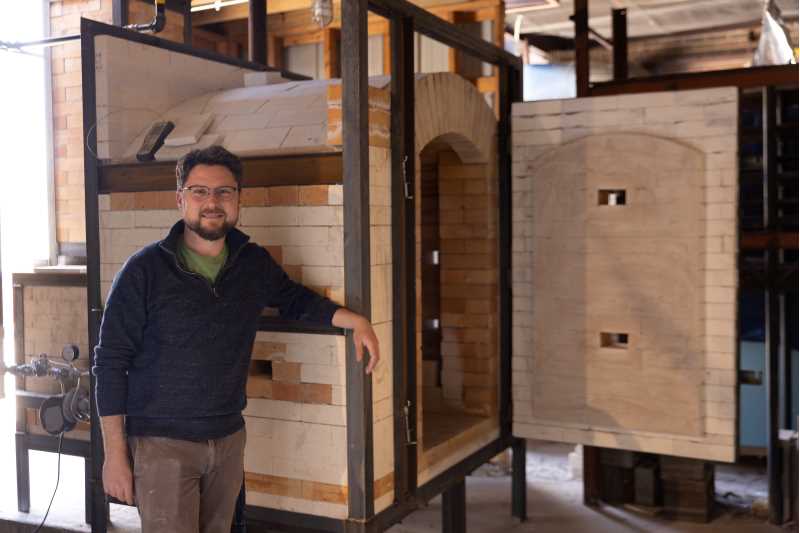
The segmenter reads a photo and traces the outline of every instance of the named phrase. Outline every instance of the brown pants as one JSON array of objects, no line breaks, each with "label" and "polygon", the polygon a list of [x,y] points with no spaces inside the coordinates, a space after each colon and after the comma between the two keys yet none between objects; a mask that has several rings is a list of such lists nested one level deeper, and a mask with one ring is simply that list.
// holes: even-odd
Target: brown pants
[{"label": "brown pants", "polygon": [[129,442],[133,460],[134,488],[136,502],[142,522],[142,533],[230,533],[236,501],[243,482],[243,464],[246,435],[244,429],[221,439],[195,442],[159,437],[130,437]]}]

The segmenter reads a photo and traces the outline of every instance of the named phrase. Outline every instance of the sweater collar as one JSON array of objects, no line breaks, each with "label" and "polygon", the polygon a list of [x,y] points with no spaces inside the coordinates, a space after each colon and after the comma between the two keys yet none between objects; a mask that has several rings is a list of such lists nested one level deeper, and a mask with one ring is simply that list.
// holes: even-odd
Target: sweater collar
[{"label": "sweater collar", "polygon": [[[168,234],[163,240],[159,242],[159,246],[163,249],[173,254],[177,254],[178,245],[183,236],[185,229],[185,224],[183,220],[178,220],[173,226]],[[237,256],[239,252],[249,241],[250,237],[236,228],[232,228],[226,236],[226,242],[228,246],[228,255],[229,259]]]}]

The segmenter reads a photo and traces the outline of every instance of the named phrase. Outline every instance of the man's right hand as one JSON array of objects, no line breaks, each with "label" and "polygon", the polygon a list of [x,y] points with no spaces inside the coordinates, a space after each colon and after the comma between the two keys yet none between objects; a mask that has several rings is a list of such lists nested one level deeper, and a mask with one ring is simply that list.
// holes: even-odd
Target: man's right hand
[{"label": "man's right hand", "polygon": [[100,416],[103,439],[105,458],[103,466],[102,480],[104,488],[106,494],[130,505],[134,505],[134,497],[133,478],[128,451],[127,440],[124,433],[124,419],[122,415]]},{"label": "man's right hand", "polygon": [[133,478],[129,458],[125,455],[118,456],[106,457],[103,467],[102,479],[105,493],[115,498],[120,501],[134,506],[134,499]]}]

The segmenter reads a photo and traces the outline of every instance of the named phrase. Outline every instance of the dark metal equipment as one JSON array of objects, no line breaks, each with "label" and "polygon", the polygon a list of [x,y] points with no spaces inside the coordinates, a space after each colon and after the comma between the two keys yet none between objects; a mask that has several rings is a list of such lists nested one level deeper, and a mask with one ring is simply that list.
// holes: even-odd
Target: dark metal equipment
[{"label": "dark metal equipment", "polygon": [[88,377],[89,372],[76,368],[72,363],[78,359],[79,355],[78,347],[74,345],[65,345],[61,355],[65,363],[54,362],[44,353],[31,363],[5,367],[0,360],[0,376],[6,372],[22,377],[29,377],[52,378],[59,382],[62,388],[63,393],[45,398],[38,409],[42,426],[50,435],[59,435],[74,429],[78,421],[90,421],[90,404],[87,391],[81,388],[81,378]]}]

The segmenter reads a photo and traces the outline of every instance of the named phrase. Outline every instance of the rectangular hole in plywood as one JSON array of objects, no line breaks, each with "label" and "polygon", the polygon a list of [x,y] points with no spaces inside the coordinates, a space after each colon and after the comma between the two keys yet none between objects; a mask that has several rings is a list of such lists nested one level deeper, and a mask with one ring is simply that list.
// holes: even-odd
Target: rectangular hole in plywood
[{"label": "rectangular hole in plywood", "polygon": [[598,192],[598,205],[605,206],[615,206],[626,205],[626,191],[621,189],[600,189]]},{"label": "rectangular hole in plywood", "polygon": [[600,337],[602,347],[620,349],[628,349],[629,337],[627,333],[623,333],[601,332]]}]

